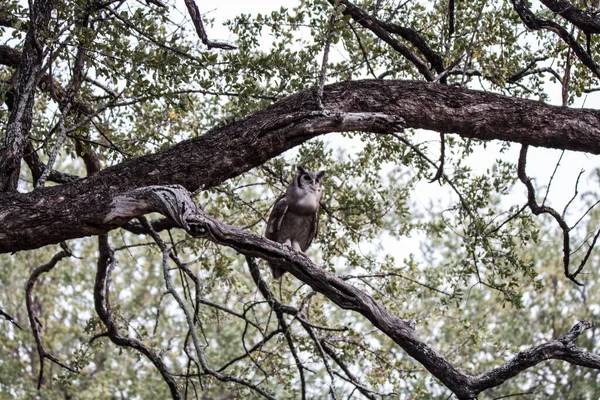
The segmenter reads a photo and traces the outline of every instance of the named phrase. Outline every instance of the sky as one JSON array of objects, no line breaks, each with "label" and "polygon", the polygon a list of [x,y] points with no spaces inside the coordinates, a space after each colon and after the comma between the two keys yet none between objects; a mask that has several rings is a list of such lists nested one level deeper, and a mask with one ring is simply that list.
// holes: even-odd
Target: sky
[{"label": "sky", "polygon": [[[293,7],[299,4],[299,0],[265,0],[259,1],[228,0],[224,1],[204,1],[197,3],[204,16],[216,19],[214,26],[207,29],[210,40],[224,40],[235,43],[236,38],[219,21],[230,19],[241,13],[267,13],[280,7]],[[555,207],[562,209],[572,196],[576,177],[582,169],[586,171],[582,178],[580,189],[584,190],[591,185],[597,185],[597,180],[589,173],[600,165],[598,157],[583,153],[565,152],[553,179],[549,199]],[[537,185],[546,186],[554,172],[556,164],[561,157],[561,152],[542,148],[530,148],[527,169],[528,174],[535,179]],[[498,156],[516,162],[518,157],[519,146],[514,146],[508,154],[501,155],[495,151],[500,146],[492,145],[487,153],[473,160],[473,166],[478,172],[484,173]],[[577,99],[572,107],[600,108],[600,92],[596,92]],[[560,85],[546,82],[551,94],[550,104],[561,105],[561,92]],[[429,197],[429,193],[425,192],[422,196],[425,198]],[[424,138],[429,139],[429,134],[423,133]]]}]

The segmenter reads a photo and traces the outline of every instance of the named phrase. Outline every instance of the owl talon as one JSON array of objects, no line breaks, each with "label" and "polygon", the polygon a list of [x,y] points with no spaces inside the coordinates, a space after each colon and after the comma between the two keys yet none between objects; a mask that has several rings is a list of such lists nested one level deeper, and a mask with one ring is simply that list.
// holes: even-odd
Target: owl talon
[{"label": "owl talon", "polygon": [[294,251],[302,253],[302,250],[299,243],[297,241],[293,241],[292,243],[292,247],[291,247]]}]

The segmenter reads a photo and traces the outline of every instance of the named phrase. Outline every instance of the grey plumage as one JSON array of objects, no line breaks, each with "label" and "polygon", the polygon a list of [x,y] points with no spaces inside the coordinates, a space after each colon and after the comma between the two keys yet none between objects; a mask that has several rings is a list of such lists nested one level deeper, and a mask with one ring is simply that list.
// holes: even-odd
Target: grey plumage
[{"label": "grey plumage", "polygon": [[[322,188],[322,180],[325,175],[325,171],[311,172],[298,165],[296,174],[286,191],[276,200],[268,220],[265,237],[269,239],[285,245],[294,250],[304,252],[310,245],[318,232],[318,214]],[[279,279],[286,271],[278,265],[269,262],[274,279]]]}]

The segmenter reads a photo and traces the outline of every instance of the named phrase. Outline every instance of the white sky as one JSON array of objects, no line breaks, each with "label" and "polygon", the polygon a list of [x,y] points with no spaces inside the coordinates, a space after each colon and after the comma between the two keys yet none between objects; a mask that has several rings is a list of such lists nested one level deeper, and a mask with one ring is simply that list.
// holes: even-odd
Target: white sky
[{"label": "white sky", "polygon": [[[214,26],[208,29],[208,34],[211,40],[224,40],[232,42],[236,42],[236,37],[225,28],[220,21],[224,21],[242,13],[255,14],[259,12],[265,14],[281,7],[291,8],[299,4],[299,0],[265,0],[261,1],[228,0],[224,1],[204,1],[197,3],[203,15],[216,19]],[[600,165],[598,156],[581,153],[566,152],[552,184],[550,195],[551,204],[561,209],[570,199],[573,193],[575,179],[582,168],[586,171],[582,178],[581,185],[584,190],[589,180],[590,172]],[[556,163],[561,155],[560,151],[538,148],[530,148],[527,169],[528,174],[536,179],[536,185],[545,186],[554,170]],[[515,145],[512,152],[501,155],[493,151],[493,145],[486,154],[481,154],[475,161],[473,165],[477,172],[484,173],[493,163],[496,158],[501,157],[516,163],[519,147]],[[578,99],[572,107],[579,107],[583,105],[587,108],[600,108],[600,93],[596,92]],[[550,104],[561,104],[560,84],[547,83],[551,96]],[[425,193],[424,197],[429,197],[430,193]],[[595,185],[596,181],[590,182]]]}]

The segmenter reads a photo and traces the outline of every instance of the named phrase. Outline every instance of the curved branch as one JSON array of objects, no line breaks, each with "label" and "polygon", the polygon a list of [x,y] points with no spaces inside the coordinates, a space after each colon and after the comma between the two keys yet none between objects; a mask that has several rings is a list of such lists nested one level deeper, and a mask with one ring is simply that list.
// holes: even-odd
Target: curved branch
[{"label": "curved branch", "polygon": [[64,245],[62,250],[54,255],[49,262],[34,269],[27,281],[25,290],[26,298],[26,306],[30,324],[36,344],[40,365],[38,375],[37,390],[40,390],[43,381],[44,367],[44,360],[47,359],[72,372],[78,372],[64,364],[45,350],[42,342],[40,330],[41,325],[34,309],[33,290],[37,280],[41,275],[53,269],[60,260],[71,255],[70,250]]},{"label": "curved branch", "polygon": [[107,235],[99,235],[98,240],[98,250],[99,254],[94,289],[94,301],[96,313],[107,329],[106,335],[115,344],[122,347],[128,347],[136,350],[148,358],[158,370],[169,387],[172,398],[176,400],[181,398],[177,385],[172,373],[168,369],[158,354],[139,340],[121,335],[118,331],[110,306],[109,296],[110,286],[110,275],[115,262],[112,249],[109,244]]},{"label": "curved branch", "polygon": [[[367,29],[371,31],[414,65],[427,81],[434,81],[435,78],[426,63],[406,45],[389,34],[392,33],[398,34],[409,41],[422,52],[435,68],[438,72],[442,72],[444,69],[441,63],[441,57],[435,54],[417,32],[409,28],[404,28],[394,24],[380,21],[373,17],[363,10],[346,0],[340,0],[339,4],[346,6],[342,13],[345,15],[349,15],[358,23]],[[336,0],[328,0],[331,5],[337,6]]]},{"label": "curved branch", "polygon": [[[499,385],[508,379],[529,368],[545,360],[558,359],[590,368],[600,369],[600,356],[574,347],[573,343],[582,332],[594,326],[590,323],[585,321],[580,322],[564,337],[532,348],[519,354],[503,365],[487,373],[477,376],[470,376],[460,371],[446,359],[417,337],[409,322],[401,319],[382,306],[374,298],[334,275],[316,266],[305,254],[294,251],[280,244],[232,226],[224,224],[210,217],[194,203],[186,190],[180,187],[160,188],[150,187],[133,191],[131,200],[122,196],[120,200],[126,207],[116,207],[120,212],[115,218],[124,218],[130,203],[137,202],[146,197],[146,204],[154,204],[156,208],[151,210],[160,212],[181,223],[191,236],[205,238],[215,243],[229,247],[248,257],[259,257],[271,262],[280,263],[284,269],[308,285],[315,291],[324,295],[341,308],[356,311],[365,317],[376,327],[393,340],[461,399],[475,399],[480,392]],[[133,208],[128,212],[137,212]]]},{"label": "curved branch", "polygon": [[584,286],[576,280],[577,275],[581,272],[591,250],[595,244],[595,239],[582,263],[574,274],[570,272],[570,258],[571,254],[570,245],[570,233],[571,229],[566,222],[561,214],[551,207],[546,206],[542,204],[541,206],[537,204],[535,189],[530,179],[525,172],[528,146],[523,145],[520,151],[518,166],[518,179],[526,186],[528,198],[528,206],[534,215],[547,214],[553,217],[558,224],[562,231],[563,239],[563,263],[564,275],[579,286]]},{"label": "curved branch", "polygon": [[206,45],[209,50],[213,48],[218,48],[226,50],[233,50],[237,48],[236,46],[227,43],[214,41],[209,40],[202,20],[200,12],[194,0],[184,0],[186,7],[191,18],[197,33],[201,40]]},{"label": "curved branch", "polygon": [[600,65],[597,64],[593,58],[577,41],[568,31],[558,24],[554,22],[536,17],[530,9],[524,0],[512,0],[514,8],[517,13],[527,27],[533,30],[545,29],[556,33],[575,53],[581,62],[593,73],[598,77],[600,77]]},{"label": "curved branch", "polygon": [[600,155],[600,112],[595,110],[573,109],[552,106],[533,101],[430,83],[397,81],[367,80],[344,82],[325,86],[323,102],[328,114],[319,113],[314,90],[303,91],[278,102],[262,111],[194,139],[182,142],[162,152],[141,157],[104,170],[92,176],[61,186],[42,188],[30,193],[0,193],[0,253],[34,248],[68,239],[106,232],[123,224],[127,220],[114,220],[109,224],[104,221],[111,210],[110,204],[115,197],[134,188],[152,185],[179,184],[191,191],[213,187],[317,136],[332,132],[358,131],[389,134],[399,132],[405,127],[426,129],[486,140],[496,139],[546,147],[582,151]]},{"label": "curved branch", "polygon": [[521,372],[538,364],[543,361],[554,359],[563,360],[573,364],[595,369],[600,369],[600,356],[596,354],[583,351],[574,346],[574,342],[582,332],[593,327],[593,323],[586,321],[580,321],[562,338],[556,339],[532,348],[526,351],[520,353],[507,363],[487,373],[474,377],[474,384],[479,387],[491,388],[499,385],[508,379],[517,375]]},{"label": "curved branch", "polygon": [[588,34],[593,33],[600,33],[600,19],[596,16],[583,11],[576,7],[568,0],[539,0],[552,11],[560,15],[568,21],[583,31]]}]

